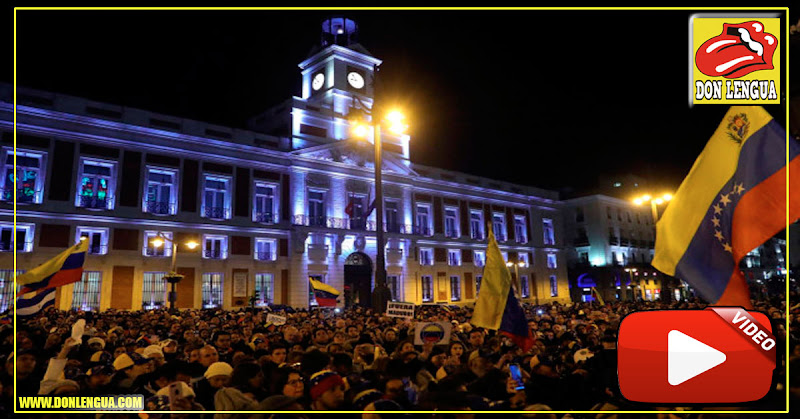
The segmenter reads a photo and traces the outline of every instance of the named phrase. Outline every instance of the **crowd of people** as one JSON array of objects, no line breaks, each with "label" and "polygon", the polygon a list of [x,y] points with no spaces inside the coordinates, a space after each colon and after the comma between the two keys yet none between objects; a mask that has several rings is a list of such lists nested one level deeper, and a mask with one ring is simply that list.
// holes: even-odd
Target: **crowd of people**
[{"label": "crowd of people", "polygon": [[[617,379],[617,329],[625,314],[641,310],[703,308],[699,301],[666,302],[629,302],[523,305],[529,325],[536,339],[533,348],[525,352],[500,333],[473,327],[470,323],[471,307],[427,305],[417,307],[414,319],[395,318],[360,307],[341,310],[308,310],[276,307],[235,311],[213,310],[68,312],[52,309],[17,325],[15,349],[10,325],[0,330],[0,351],[5,367],[0,374],[2,389],[1,416],[12,411],[13,370],[16,363],[17,396],[144,394],[145,404],[151,418],[180,416],[169,411],[196,411],[209,417],[299,417],[303,414],[280,412],[345,410],[395,412],[408,415],[416,411],[469,411],[541,411],[528,413],[550,417],[582,417],[578,414],[547,415],[547,410],[650,410],[654,407],[631,404],[621,396]],[[789,341],[789,367],[796,371],[800,354],[800,307],[786,307],[782,295],[755,305],[769,316],[780,349]],[[738,409],[784,410],[787,390],[793,402],[800,389],[786,389],[786,355],[781,349],[771,391],[766,398]],[[444,321],[452,323],[451,341],[446,345],[413,344],[416,321]],[[86,320],[83,337],[71,338],[72,327],[80,318]],[[508,373],[511,365],[519,366],[523,387]],[[284,325],[266,321],[270,312],[285,317]],[[223,411],[253,411],[253,414],[228,414]],[[790,330],[784,327],[788,315]]]}]

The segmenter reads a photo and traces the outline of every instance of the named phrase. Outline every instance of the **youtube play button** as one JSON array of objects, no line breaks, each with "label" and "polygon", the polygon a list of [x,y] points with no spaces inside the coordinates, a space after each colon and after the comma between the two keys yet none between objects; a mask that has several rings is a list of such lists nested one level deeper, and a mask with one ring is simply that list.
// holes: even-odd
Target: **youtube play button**
[{"label": "youtube play button", "polygon": [[670,385],[676,386],[725,362],[727,357],[724,353],[693,338],[677,330],[671,330],[668,335],[668,381]]},{"label": "youtube play button", "polygon": [[621,394],[630,401],[667,404],[676,403],[737,403],[757,400],[767,395],[776,363],[775,341],[771,331],[769,319],[763,313],[746,311],[741,308],[725,308],[715,307],[704,310],[671,310],[635,312],[625,317],[620,324],[618,343],[618,376]]}]

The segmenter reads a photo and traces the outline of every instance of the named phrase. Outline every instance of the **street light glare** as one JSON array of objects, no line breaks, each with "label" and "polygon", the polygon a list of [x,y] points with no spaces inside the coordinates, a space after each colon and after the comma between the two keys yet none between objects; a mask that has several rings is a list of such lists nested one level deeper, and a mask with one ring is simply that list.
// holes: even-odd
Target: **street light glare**
[{"label": "street light glare", "polygon": [[405,120],[405,116],[401,111],[397,110],[392,110],[387,114],[386,119],[388,121],[392,124],[400,124]]},{"label": "street light glare", "polygon": [[368,128],[366,125],[362,124],[356,124],[353,128],[352,132],[356,137],[361,138],[365,138],[368,134]]},{"label": "street light glare", "polygon": [[194,241],[189,241],[191,242],[187,242],[186,245],[190,250],[192,250],[198,247],[199,245],[198,243]]},{"label": "street light glare", "polygon": [[669,201],[671,200],[673,196],[671,194],[667,193],[663,195],[662,199],[665,201]]},{"label": "street light glare", "polygon": [[154,247],[158,248],[162,246],[164,243],[164,241],[162,239],[158,238],[154,239],[153,239],[151,243],[152,243]]},{"label": "street light glare", "polygon": [[641,198],[635,198],[633,201],[635,205],[642,205],[643,201]]},{"label": "street light glare", "polygon": [[648,194],[645,195],[641,197],[641,198],[643,202],[647,202],[651,200],[652,197]]},{"label": "street light glare", "polygon": [[660,205],[664,202],[662,198],[657,198],[652,201],[657,205]]}]

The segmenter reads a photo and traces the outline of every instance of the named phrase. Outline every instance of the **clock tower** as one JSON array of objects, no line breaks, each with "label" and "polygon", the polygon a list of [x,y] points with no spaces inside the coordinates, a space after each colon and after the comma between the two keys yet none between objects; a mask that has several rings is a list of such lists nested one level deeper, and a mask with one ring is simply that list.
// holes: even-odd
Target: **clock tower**
[{"label": "clock tower", "polygon": [[381,64],[381,60],[374,58],[364,47],[357,43],[358,27],[355,21],[342,17],[333,17],[322,22],[321,44],[311,52],[311,56],[299,64],[302,76],[302,99],[315,106],[332,109],[335,114],[346,114],[355,96],[364,103],[371,107],[373,95],[373,80],[375,68]]}]

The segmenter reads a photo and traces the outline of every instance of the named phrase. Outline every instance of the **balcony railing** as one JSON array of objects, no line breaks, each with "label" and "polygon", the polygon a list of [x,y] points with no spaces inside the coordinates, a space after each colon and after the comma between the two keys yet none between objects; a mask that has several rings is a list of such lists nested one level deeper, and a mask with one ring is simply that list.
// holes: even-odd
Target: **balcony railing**
[{"label": "balcony railing", "polygon": [[273,257],[275,256],[274,252],[255,252],[255,259],[261,261],[272,261],[276,258]]},{"label": "balcony railing", "polygon": [[610,235],[609,240],[610,245],[619,245],[620,243],[619,238],[615,236],[611,236]]},{"label": "balcony railing", "polygon": [[176,204],[171,202],[155,201],[146,201],[145,204],[146,212],[157,215],[170,215],[175,214]]},{"label": "balcony railing", "polygon": [[588,246],[589,244],[589,240],[587,236],[582,236],[584,237],[578,237],[574,239],[573,244],[573,245],[577,247],[584,246]]},{"label": "balcony railing", "polygon": [[417,225],[413,227],[413,234],[424,236],[432,236],[433,234],[433,230],[427,225]]},{"label": "balcony railing", "polygon": [[253,221],[256,222],[266,224],[277,224],[277,214],[269,213],[256,213],[253,218]]},{"label": "balcony railing", "polygon": [[230,211],[227,207],[205,207],[203,211],[203,216],[210,219],[221,220],[228,219]]},{"label": "balcony railing", "polygon": [[91,254],[99,255],[103,255],[107,253],[107,245],[94,245],[90,244],[88,248],[88,253]]},{"label": "balcony railing", "polygon": [[[16,251],[14,247],[13,242],[0,242],[0,252],[11,252]],[[19,249],[20,245],[16,250],[18,252],[29,252],[33,245],[33,240],[23,242],[25,243],[19,243],[23,245]]]},{"label": "balcony railing", "polygon": [[518,243],[522,244],[527,243],[527,238],[525,237],[516,236],[515,238],[515,242]]},{"label": "balcony railing", "polygon": [[165,249],[163,245],[157,248],[147,246],[143,248],[144,255],[150,257],[165,257],[172,256],[167,254],[167,249]]},{"label": "balcony railing", "polygon": [[[25,204],[36,203],[37,197],[41,196],[41,189],[17,188],[16,191],[17,203],[21,203]],[[12,187],[6,189],[2,189],[0,193],[0,198],[4,201],[13,201],[13,196],[15,193],[15,189]]]},{"label": "balcony railing", "polygon": [[444,235],[448,238],[458,238],[459,234],[458,235],[458,231],[454,230],[447,230],[446,228]]},{"label": "balcony railing", "polygon": [[470,237],[474,240],[484,240],[485,238],[483,232],[479,231],[472,231]]},{"label": "balcony railing", "polygon": [[108,198],[101,198],[94,196],[89,196],[81,195],[79,202],[79,207],[90,209],[108,209],[112,201]]},{"label": "balcony railing", "polygon": [[203,252],[203,257],[207,259],[226,259],[227,257],[227,252],[223,250],[205,249]]}]

